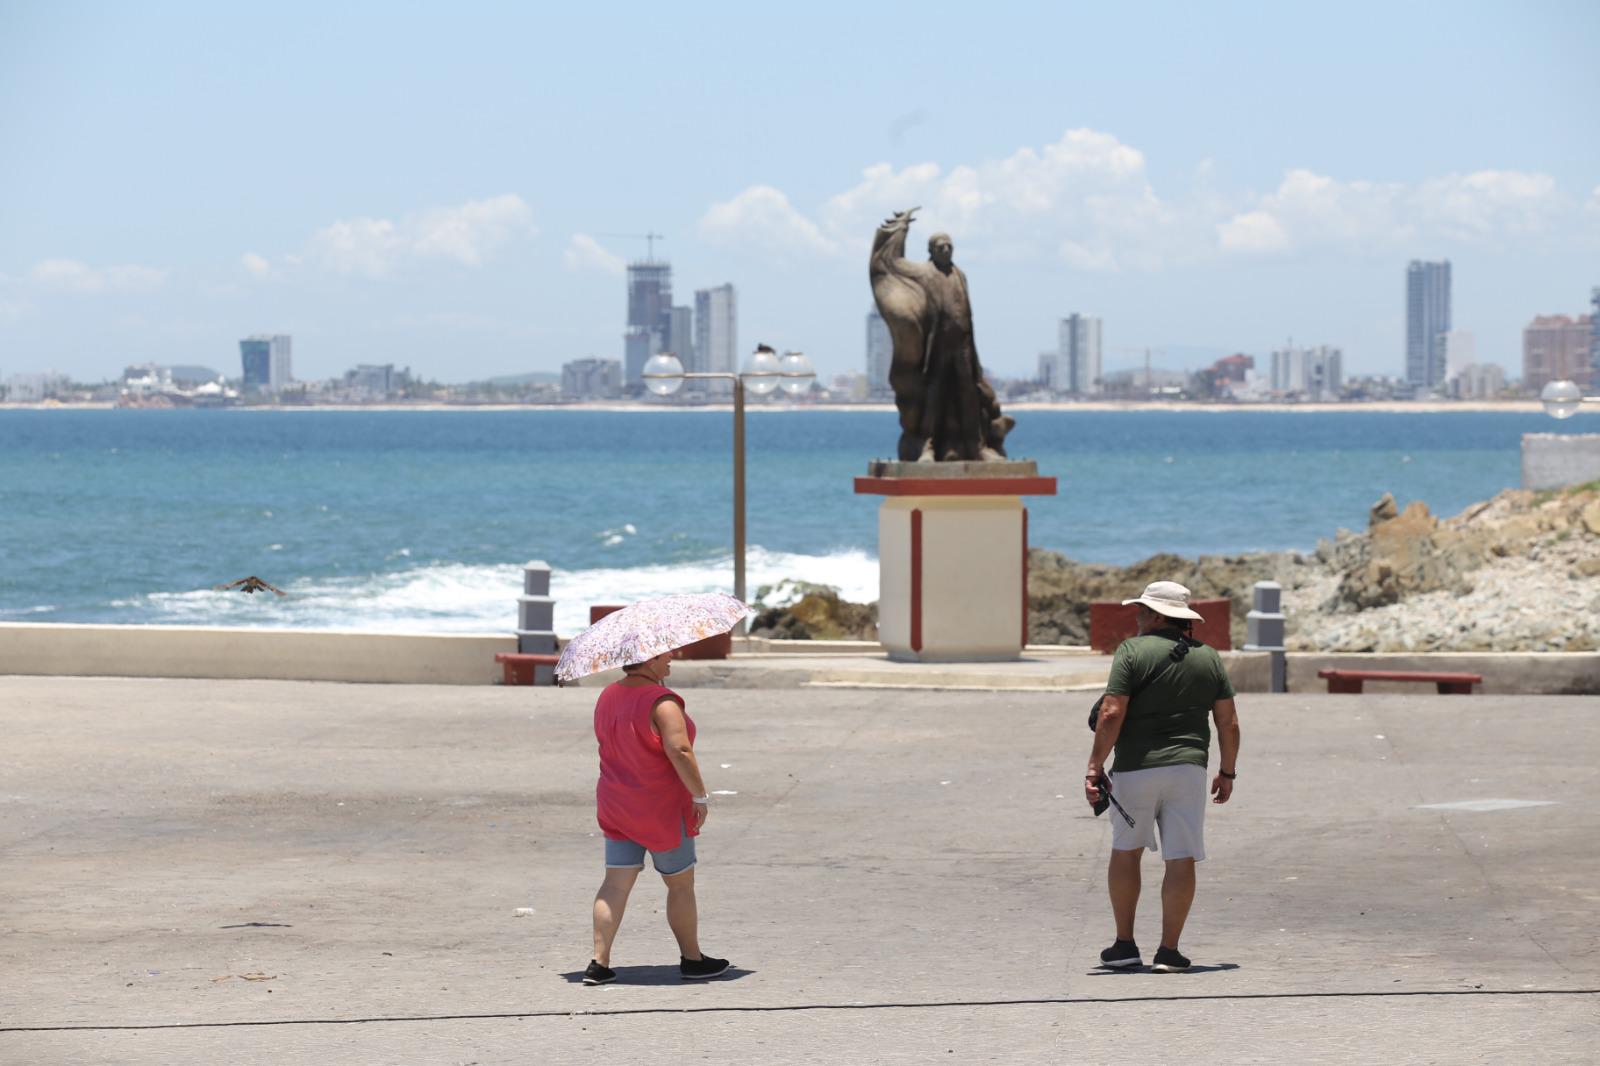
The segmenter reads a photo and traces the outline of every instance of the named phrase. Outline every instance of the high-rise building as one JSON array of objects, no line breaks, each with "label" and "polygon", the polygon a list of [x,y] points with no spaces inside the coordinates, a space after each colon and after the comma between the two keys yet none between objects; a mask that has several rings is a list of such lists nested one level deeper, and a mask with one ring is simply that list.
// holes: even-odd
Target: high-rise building
[{"label": "high-rise building", "polygon": [[564,397],[577,400],[616,399],[622,395],[622,363],[614,359],[585,358],[563,364],[562,371],[561,392]]},{"label": "high-rise building", "polygon": [[275,393],[284,389],[292,382],[291,337],[287,335],[255,335],[240,341],[243,383],[246,389],[262,389]]},{"label": "high-rise building", "polygon": [[381,400],[387,398],[393,390],[395,375],[393,364],[358,364],[353,370],[346,372],[345,378],[347,387],[351,393],[367,399]]},{"label": "high-rise building", "polygon": [[1451,265],[1449,261],[1429,262],[1414,260],[1408,264],[1406,284],[1407,325],[1406,344],[1406,381],[1417,389],[1427,390],[1440,387],[1448,375],[1443,336],[1451,330]]},{"label": "high-rise building", "polygon": [[1341,349],[1325,345],[1312,348],[1285,347],[1271,352],[1270,388],[1275,393],[1317,400],[1334,400],[1339,398],[1343,385]]},{"label": "high-rise building", "polygon": [[1062,358],[1059,351],[1045,351],[1039,353],[1037,364],[1038,368],[1036,377],[1040,387],[1049,391],[1060,391],[1062,376],[1061,372]]},{"label": "high-rise building", "polygon": [[1055,389],[1081,395],[1092,395],[1101,391],[1102,366],[1101,321],[1098,317],[1074,313],[1060,320],[1058,337],[1059,371]]},{"label": "high-rise building", "polygon": [[675,306],[670,309],[669,318],[669,330],[665,349],[676,355],[687,371],[702,371],[696,350],[693,326],[693,309],[688,306]]},{"label": "high-rise building", "polygon": [[875,399],[893,396],[889,380],[889,373],[892,360],[892,338],[886,323],[875,306],[866,315],[866,365],[867,397]]},{"label": "high-rise building", "polygon": [[1475,339],[1471,331],[1459,330],[1451,330],[1442,335],[1441,344],[1446,372],[1446,380],[1457,375],[1458,369],[1477,363]]},{"label": "high-rise building", "polygon": [[1564,315],[1536,316],[1523,332],[1523,385],[1528,390],[1536,394],[1551,380],[1570,380],[1586,390],[1594,380],[1591,360],[1595,317],[1586,315],[1575,318]]},{"label": "high-rise building", "polygon": [[1590,352],[1591,382],[1600,382],[1600,286],[1594,286],[1591,291],[1591,343]]},{"label": "high-rise building", "polygon": [[269,338],[257,336],[239,341],[242,367],[242,383],[245,390],[265,390],[269,388],[271,377],[271,346]]},{"label": "high-rise building", "polygon": [[1458,366],[1452,361],[1452,375],[1449,382],[1451,395],[1466,400],[1490,400],[1498,398],[1505,389],[1504,370],[1497,364],[1468,363]]},{"label": "high-rise building", "polygon": [[[731,283],[696,291],[694,320],[696,359],[706,372],[738,372],[737,304],[735,287]],[[731,393],[731,382],[713,380],[711,392]]]},{"label": "high-rise building", "polygon": [[641,390],[643,365],[648,358],[667,348],[672,332],[672,292],[670,263],[652,260],[628,263],[627,272],[628,303],[625,337],[625,386],[631,390]]},{"label": "high-rise building", "polygon": [[271,338],[271,360],[270,387],[273,392],[280,392],[292,382],[291,339],[289,335],[276,335]]}]

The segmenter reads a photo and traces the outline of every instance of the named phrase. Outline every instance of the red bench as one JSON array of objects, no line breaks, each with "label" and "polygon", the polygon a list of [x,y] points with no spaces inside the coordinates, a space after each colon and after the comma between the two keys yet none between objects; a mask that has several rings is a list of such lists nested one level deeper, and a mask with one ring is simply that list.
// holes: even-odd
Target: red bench
[{"label": "red bench", "polygon": [[1436,684],[1438,694],[1471,694],[1474,685],[1483,683],[1482,675],[1469,673],[1455,673],[1416,671],[1337,669],[1319,669],[1317,677],[1327,680],[1329,693],[1362,693],[1364,681],[1430,682]]},{"label": "red bench", "polygon": [[559,654],[513,653],[495,653],[495,662],[502,664],[504,673],[503,685],[534,685],[536,681],[536,667],[543,666],[554,667],[559,661]]}]

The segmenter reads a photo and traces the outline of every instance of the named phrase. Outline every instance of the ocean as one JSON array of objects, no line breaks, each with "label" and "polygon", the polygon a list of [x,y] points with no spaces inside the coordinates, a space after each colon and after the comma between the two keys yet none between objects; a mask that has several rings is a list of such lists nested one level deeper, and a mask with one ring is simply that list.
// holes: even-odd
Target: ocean
[{"label": "ocean", "polygon": [[[271,411],[3,410],[0,419],[0,620],[311,627],[406,632],[489,632],[513,629],[523,562],[542,559],[552,567],[557,630],[569,634],[586,625],[588,606],[672,592],[731,588],[731,415],[726,411],[530,411]],[[1586,431],[1585,417],[1559,422],[1532,412],[1387,413],[1355,410],[1334,412],[1196,411],[1021,411],[1007,450],[1059,479],[1058,496],[1029,499],[1031,543],[1083,560],[1128,563],[1161,551],[1189,555],[1313,547],[1340,528],[1363,529],[1369,506],[1385,491],[1446,516],[1519,483],[1521,434]],[[855,496],[852,484],[871,458],[892,455],[898,426],[889,411],[755,410],[747,414],[748,589],[792,578],[835,584],[849,600],[877,598],[876,497]],[[212,591],[212,587],[253,573],[291,594],[285,598]]]}]

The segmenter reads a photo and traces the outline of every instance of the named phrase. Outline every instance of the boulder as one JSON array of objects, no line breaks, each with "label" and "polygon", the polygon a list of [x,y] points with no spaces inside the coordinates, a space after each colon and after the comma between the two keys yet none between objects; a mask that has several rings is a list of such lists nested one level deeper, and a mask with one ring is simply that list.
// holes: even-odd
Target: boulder
[{"label": "boulder", "polygon": [[756,606],[758,613],[751,623],[750,635],[770,639],[877,640],[877,604],[859,604],[842,599],[837,589],[831,586],[786,580],[778,586],[758,590]]}]

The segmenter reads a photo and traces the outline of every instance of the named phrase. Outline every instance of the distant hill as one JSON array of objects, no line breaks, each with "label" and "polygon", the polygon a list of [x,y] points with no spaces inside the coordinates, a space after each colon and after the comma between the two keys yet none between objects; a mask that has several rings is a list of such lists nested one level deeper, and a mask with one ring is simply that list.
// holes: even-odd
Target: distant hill
[{"label": "distant hill", "polygon": [[500,376],[484,379],[485,384],[502,387],[532,384],[559,384],[562,375],[557,372],[529,372],[521,374]]},{"label": "distant hill", "polygon": [[194,365],[173,365],[169,369],[174,382],[180,384],[201,384],[215,381],[222,376],[219,372],[209,367]]}]

